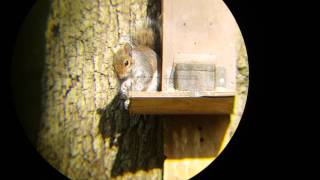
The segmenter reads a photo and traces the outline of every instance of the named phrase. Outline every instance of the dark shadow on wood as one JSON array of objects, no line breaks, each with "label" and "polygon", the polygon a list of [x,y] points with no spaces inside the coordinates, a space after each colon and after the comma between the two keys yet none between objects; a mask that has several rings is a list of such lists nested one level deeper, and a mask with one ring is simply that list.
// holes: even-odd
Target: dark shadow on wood
[{"label": "dark shadow on wood", "polygon": [[109,139],[109,147],[115,146],[118,147],[118,151],[112,170],[112,177],[120,176],[127,172],[133,173],[139,170],[145,170],[147,171],[156,168],[162,169],[164,159],[163,150],[163,146],[162,123],[157,116],[145,115],[129,115],[128,111],[124,110],[122,107],[123,99],[122,101],[118,94],[109,105],[104,109],[99,109],[98,112],[101,116],[99,127],[99,129],[104,139]]},{"label": "dark shadow on wood", "polygon": [[[114,177],[120,176],[128,172],[133,173],[139,170],[143,170],[148,171],[157,168],[162,169],[164,161],[163,146],[163,127],[162,122],[157,116],[151,115],[129,115],[129,112],[123,108],[123,101],[118,93],[114,98],[111,103],[107,105],[104,109],[100,109],[97,111],[100,115],[101,119],[100,120],[99,128],[104,140],[109,140],[109,147],[115,146],[119,148],[112,169],[111,176]],[[148,0],[147,13],[148,17],[158,22],[161,11],[161,0]],[[161,47],[159,27],[162,24],[155,22],[152,27],[157,35],[154,49],[159,56],[161,53]]]}]

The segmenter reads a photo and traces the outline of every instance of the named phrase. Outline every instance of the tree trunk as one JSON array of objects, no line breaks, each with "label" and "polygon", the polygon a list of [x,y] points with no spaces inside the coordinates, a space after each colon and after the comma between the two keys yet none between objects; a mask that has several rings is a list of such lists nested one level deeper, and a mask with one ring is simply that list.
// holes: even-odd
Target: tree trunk
[{"label": "tree trunk", "polygon": [[73,179],[108,179],[112,178],[155,179],[162,179],[162,168],[164,157],[163,153],[162,126],[161,122],[155,117],[148,116],[132,117],[126,112],[119,108],[120,102],[118,98],[119,83],[113,70],[112,65],[113,52],[130,37],[130,32],[134,30],[136,24],[147,16],[156,16],[160,11],[160,1],[154,2],[146,0],[133,0],[129,1],[113,0],[56,0],[51,3],[51,7],[46,35],[46,54],[45,67],[43,75],[43,111],[37,145],[38,149],[47,161],[65,175]]}]

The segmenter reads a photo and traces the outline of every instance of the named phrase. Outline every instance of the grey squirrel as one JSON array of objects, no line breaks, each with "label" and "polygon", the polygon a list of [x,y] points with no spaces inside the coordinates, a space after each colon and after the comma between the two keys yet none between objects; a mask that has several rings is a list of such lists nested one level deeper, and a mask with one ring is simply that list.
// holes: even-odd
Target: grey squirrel
[{"label": "grey squirrel", "polygon": [[124,103],[124,108],[128,109],[129,104],[128,91],[155,91],[159,90],[160,82],[160,60],[158,56],[154,50],[154,46],[156,35],[151,26],[149,21],[148,24],[137,30],[137,32],[132,35],[132,43],[126,43],[115,55],[113,61],[113,66],[116,73],[121,83],[120,90],[120,97],[125,100]]}]

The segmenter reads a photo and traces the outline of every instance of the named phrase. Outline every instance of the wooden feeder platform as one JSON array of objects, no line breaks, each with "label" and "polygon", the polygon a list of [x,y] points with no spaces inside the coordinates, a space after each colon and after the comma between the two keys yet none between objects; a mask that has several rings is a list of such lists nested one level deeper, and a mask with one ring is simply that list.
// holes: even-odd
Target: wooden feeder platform
[{"label": "wooden feeder platform", "polygon": [[211,92],[213,91],[201,92],[180,91],[176,92],[130,92],[129,95],[130,99],[129,112],[133,114],[231,114],[233,110],[234,97],[234,93],[230,92]]}]

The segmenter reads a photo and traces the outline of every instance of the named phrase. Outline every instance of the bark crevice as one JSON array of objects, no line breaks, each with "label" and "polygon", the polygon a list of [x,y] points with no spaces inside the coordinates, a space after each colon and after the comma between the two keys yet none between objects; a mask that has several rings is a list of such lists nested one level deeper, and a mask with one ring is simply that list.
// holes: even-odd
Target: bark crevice
[{"label": "bark crevice", "polygon": [[76,179],[100,179],[121,178],[125,176],[129,178],[149,178],[162,179],[163,158],[162,125],[156,117],[136,115],[131,117],[122,107],[123,103],[118,94],[119,83],[112,67],[113,52],[124,43],[125,37],[130,36],[131,28],[135,27],[135,22],[148,16],[148,10],[151,6],[154,12],[156,8],[147,0],[134,0],[130,3],[117,0],[90,1],[74,0],[57,0],[51,2],[51,13],[48,20],[48,27],[46,35],[46,54],[43,84],[45,92],[43,96],[44,102],[41,126],[38,140],[38,149],[45,158],[56,168],[68,177]]}]

